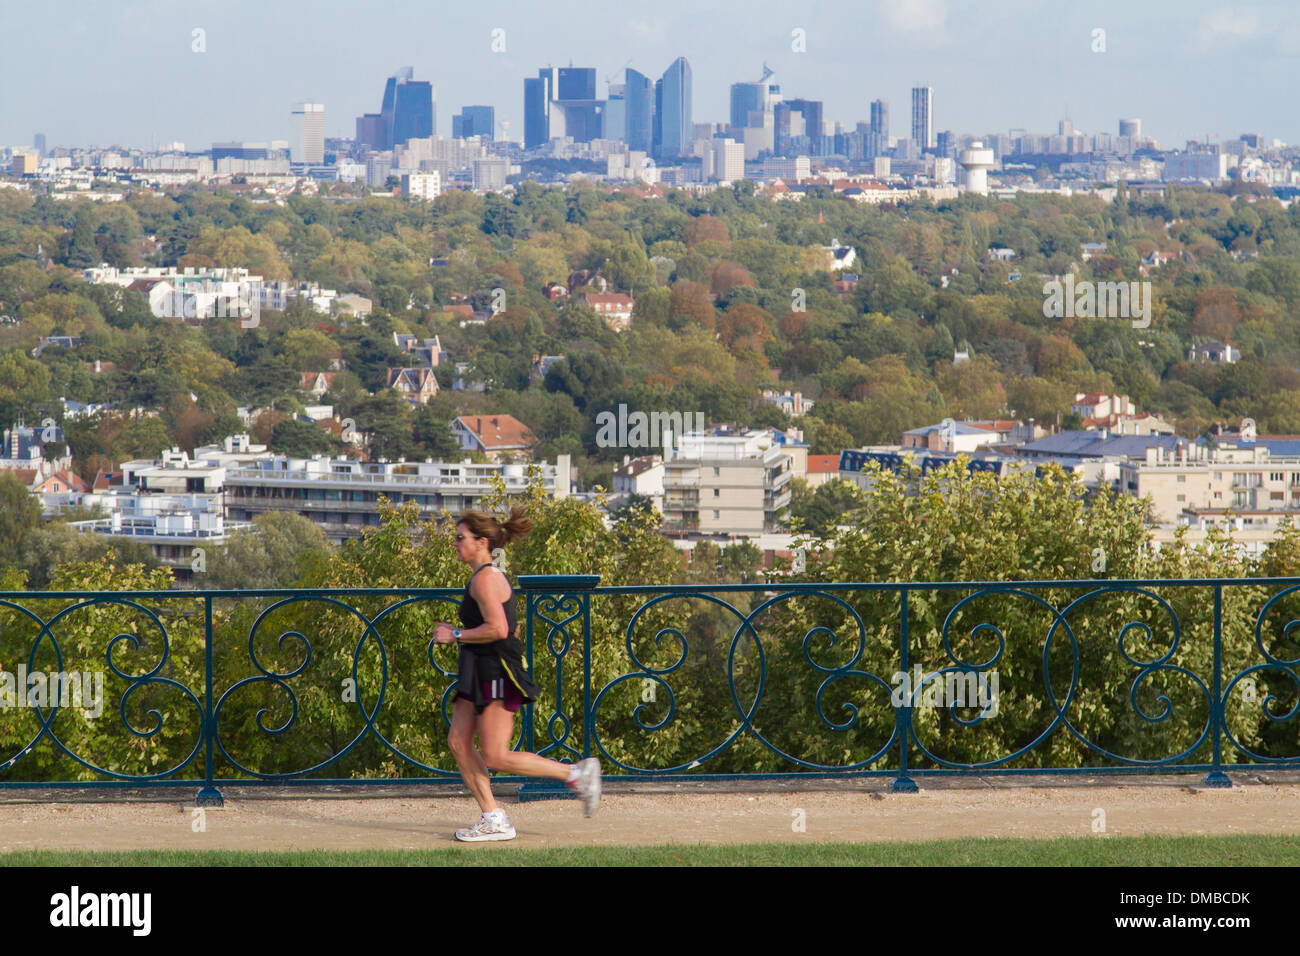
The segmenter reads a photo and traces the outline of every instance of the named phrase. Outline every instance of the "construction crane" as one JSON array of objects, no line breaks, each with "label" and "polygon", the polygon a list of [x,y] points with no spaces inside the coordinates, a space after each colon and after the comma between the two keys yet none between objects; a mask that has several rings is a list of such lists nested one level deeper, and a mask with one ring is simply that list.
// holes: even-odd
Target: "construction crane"
[{"label": "construction crane", "polygon": [[616,72],[606,75],[605,79],[607,86],[613,84],[618,72],[626,70],[627,66],[632,62],[633,58],[629,58]]}]

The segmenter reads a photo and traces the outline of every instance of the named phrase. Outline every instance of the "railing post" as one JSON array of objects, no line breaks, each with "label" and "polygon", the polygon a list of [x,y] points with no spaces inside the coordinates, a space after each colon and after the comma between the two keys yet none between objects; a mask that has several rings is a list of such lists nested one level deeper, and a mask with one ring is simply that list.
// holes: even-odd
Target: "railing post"
[{"label": "railing post", "polygon": [[[544,625],[544,638],[550,647],[552,634],[559,631],[565,639],[555,658],[555,691],[554,708],[543,729],[551,736],[551,742],[539,750],[536,741],[537,717],[535,708],[540,701],[525,708],[524,738],[528,750],[559,759],[566,752],[570,758],[590,756],[594,716],[591,711],[591,648],[590,593],[599,583],[600,575],[520,575],[517,582],[526,595],[526,660],[530,673],[534,673],[535,625],[540,617]],[[563,710],[563,664],[572,643],[571,625],[580,619],[582,628],[583,680],[582,723],[583,742],[580,754],[566,742],[569,736],[569,721]],[[561,781],[544,778],[522,784],[517,794],[520,801],[573,797]],[[557,718],[564,728],[560,737],[556,737],[553,728]],[[554,616],[550,617],[538,610],[543,601]]]},{"label": "railing post", "polygon": [[[908,774],[908,752],[909,748],[912,707],[912,697],[919,689],[910,687],[910,692],[906,697],[906,702],[901,706],[896,707],[896,728],[899,735],[899,757],[900,763],[899,776],[892,781],[891,791],[897,793],[917,793],[919,788],[914,780]],[[909,658],[908,591],[904,586],[900,591],[900,643],[901,665],[906,687],[910,665]]]},{"label": "railing post", "polygon": [[1222,770],[1222,736],[1225,719],[1225,709],[1222,697],[1222,585],[1216,583],[1214,605],[1213,653],[1213,695],[1211,703],[1211,718],[1214,730],[1213,745],[1213,770],[1204,777],[1205,786],[1212,788],[1230,788],[1232,783],[1229,777]]},{"label": "railing post", "polygon": [[196,806],[224,807],[224,799],[219,789],[215,786],[214,773],[215,723],[213,713],[213,630],[212,599],[211,595],[204,595],[205,639],[205,692],[203,730],[205,755],[204,784],[196,796]]}]

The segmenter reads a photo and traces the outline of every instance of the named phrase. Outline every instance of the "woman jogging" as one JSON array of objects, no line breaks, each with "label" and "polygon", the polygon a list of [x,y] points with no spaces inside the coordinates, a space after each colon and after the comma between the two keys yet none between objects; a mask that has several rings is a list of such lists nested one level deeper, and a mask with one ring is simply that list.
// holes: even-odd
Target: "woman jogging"
[{"label": "woman jogging", "polygon": [[[571,766],[527,752],[513,752],[514,715],[523,703],[535,701],[541,693],[524,668],[521,643],[516,636],[516,612],[512,589],[506,576],[492,564],[492,552],[529,532],[532,526],[523,509],[516,506],[504,523],[482,512],[467,511],[458,518],[455,538],[458,560],[474,568],[459,609],[461,629],[441,621],[435,626],[434,643],[459,643],[458,680],[449,744],[462,776],[483,813],[479,822],[455,832],[455,838],[467,842],[510,840],[516,836],[515,829],[493,798],[488,771],[495,770],[518,775],[561,779],[582,798],[585,816],[593,815],[601,794],[600,766],[597,758],[587,758]],[[473,746],[476,732],[479,738],[479,751]]]}]

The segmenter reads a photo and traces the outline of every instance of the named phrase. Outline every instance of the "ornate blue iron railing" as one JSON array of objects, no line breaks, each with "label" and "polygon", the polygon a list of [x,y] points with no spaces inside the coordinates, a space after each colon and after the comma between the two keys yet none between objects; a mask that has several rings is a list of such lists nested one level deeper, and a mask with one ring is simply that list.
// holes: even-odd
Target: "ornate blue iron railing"
[{"label": "ornate blue iron railing", "polygon": [[[599,587],[596,576],[522,576],[527,661],[546,696],[524,709],[517,745],[563,761],[598,755],[611,773],[689,777],[827,775],[891,777],[895,790],[914,790],[920,774],[1204,771],[1209,785],[1228,786],[1230,769],[1300,765],[1300,640],[1300,579],[825,584],[787,581],[748,585]],[[201,801],[219,801],[222,783],[423,783],[458,779],[446,743],[455,683],[455,649],[430,643],[435,620],[454,620],[460,590],[343,589],[274,591],[0,592],[0,787],[198,785]],[[532,783],[523,793],[544,795],[548,785]]]}]

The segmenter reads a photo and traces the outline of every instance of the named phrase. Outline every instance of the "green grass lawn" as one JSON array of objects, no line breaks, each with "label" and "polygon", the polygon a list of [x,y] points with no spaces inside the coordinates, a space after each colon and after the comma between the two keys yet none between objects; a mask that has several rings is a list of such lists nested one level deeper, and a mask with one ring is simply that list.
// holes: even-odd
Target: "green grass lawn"
[{"label": "green grass lawn", "polygon": [[237,851],[24,851],[0,854],[0,866],[523,866],[1096,866],[1300,866],[1300,837],[1279,835],[1164,836],[1033,839],[965,839],[916,843],[812,843],[653,846],[645,847],[599,846],[531,850],[508,844],[480,844],[421,850],[255,852]]}]

